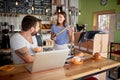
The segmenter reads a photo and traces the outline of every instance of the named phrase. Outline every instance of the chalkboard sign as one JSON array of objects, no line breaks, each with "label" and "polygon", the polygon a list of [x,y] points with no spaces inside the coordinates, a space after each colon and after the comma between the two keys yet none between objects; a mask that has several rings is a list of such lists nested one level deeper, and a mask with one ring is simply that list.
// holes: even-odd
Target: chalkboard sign
[{"label": "chalkboard sign", "polygon": [[1,0],[0,3],[0,12],[5,12],[6,7],[5,9],[5,7],[6,5],[4,0]]},{"label": "chalkboard sign", "polygon": [[[47,15],[51,15],[52,14],[51,5],[52,4],[51,0],[4,0],[0,0],[0,13],[13,13],[28,14],[38,14]],[[18,5],[16,5],[16,1],[18,2]],[[32,7],[34,7],[34,10],[32,10]]]},{"label": "chalkboard sign", "polygon": [[51,7],[51,0],[34,0],[34,2],[35,12],[34,10],[35,14],[42,14],[47,15],[51,15],[52,14],[51,10],[52,12]]},{"label": "chalkboard sign", "polygon": [[[32,8],[33,2],[33,0],[28,0],[30,1],[27,0],[7,0],[7,12],[10,13],[15,13],[28,14],[33,14]],[[16,1],[18,2],[18,5],[16,5]]]}]

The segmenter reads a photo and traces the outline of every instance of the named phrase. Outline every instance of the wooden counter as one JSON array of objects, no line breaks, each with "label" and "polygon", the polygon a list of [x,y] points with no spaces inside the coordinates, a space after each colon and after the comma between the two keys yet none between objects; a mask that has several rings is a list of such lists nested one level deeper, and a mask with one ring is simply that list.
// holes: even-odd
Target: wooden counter
[{"label": "wooden counter", "polygon": [[92,59],[89,59],[85,60],[83,64],[82,65],[68,64],[63,67],[64,68],[53,69],[41,72],[39,72],[31,74],[28,72],[24,66],[26,64],[23,64],[15,65],[15,69],[13,71],[9,72],[4,72],[0,71],[0,80],[71,80],[84,77],[89,75],[97,73],[103,71],[110,69],[114,67],[120,66],[120,62],[118,62],[111,60],[103,58],[103,59],[97,61]]}]

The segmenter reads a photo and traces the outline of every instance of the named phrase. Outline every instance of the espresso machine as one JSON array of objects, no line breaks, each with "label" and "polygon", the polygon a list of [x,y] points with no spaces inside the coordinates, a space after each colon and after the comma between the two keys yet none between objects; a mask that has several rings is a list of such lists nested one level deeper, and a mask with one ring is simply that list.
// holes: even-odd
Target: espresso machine
[{"label": "espresso machine", "polygon": [[4,49],[10,48],[10,41],[9,34],[8,34],[10,29],[8,28],[10,28],[7,22],[2,22],[1,26],[2,34],[2,41],[1,48]]}]

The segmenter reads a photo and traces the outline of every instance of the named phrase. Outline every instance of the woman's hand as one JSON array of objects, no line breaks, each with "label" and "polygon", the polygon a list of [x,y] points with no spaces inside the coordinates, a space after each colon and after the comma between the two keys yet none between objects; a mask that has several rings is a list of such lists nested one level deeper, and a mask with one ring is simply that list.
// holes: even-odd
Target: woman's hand
[{"label": "woman's hand", "polygon": [[51,39],[55,41],[56,39],[56,35],[53,33],[51,33]]},{"label": "woman's hand", "polygon": [[56,37],[54,37],[53,39],[55,42],[56,38]]},{"label": "woman's hand", "polygon": [[70,35],[74,34],[74,27],[71,27],[69,28],[68,29]]}]

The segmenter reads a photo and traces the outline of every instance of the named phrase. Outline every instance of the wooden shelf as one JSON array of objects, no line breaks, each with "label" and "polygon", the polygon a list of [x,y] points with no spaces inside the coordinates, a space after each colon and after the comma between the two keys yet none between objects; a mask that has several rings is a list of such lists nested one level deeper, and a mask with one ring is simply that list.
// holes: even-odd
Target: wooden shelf
[{"label": "wooden shelf", "polygon": [[45,24],[51,24],[51,21],[47,20],[48,21],[43,21],[40,23]]},{"label": "wooden shelf", "polygon": [[51,30],[49,29],[43,29],[40,31],[45,32],[47,32]]}]

